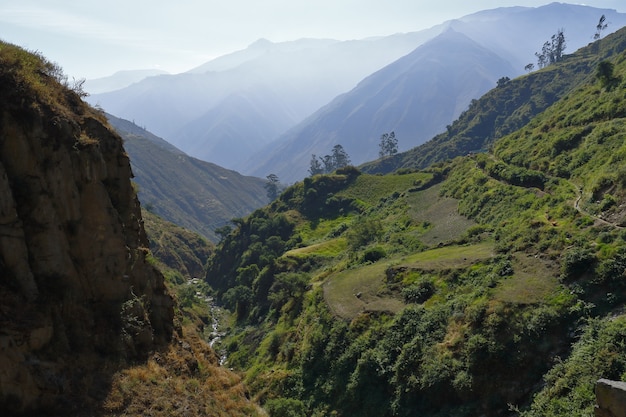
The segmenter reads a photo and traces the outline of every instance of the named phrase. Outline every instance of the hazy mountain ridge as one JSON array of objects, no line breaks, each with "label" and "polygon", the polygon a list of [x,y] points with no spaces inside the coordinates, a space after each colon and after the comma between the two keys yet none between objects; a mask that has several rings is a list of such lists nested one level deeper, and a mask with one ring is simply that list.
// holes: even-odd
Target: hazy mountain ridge
[{"label": "hazy mountain ridge", "polygon": [[[379,137],[384,133],[395,131],[401,151],[421,144],[444,130],[470,103],[492,88],[501,76],[513,77],[523,73],[525,64],[535,61],[534,54],[556,31],[557,22],[566,23],[569,48],[585,45],[591,41],[599,17],[603,12],[614,22],[612,31],[626,23],[626,15],[607,10],[557,3],[537,8],[502,8],[482,12],[445,23],[443,33],[418,48],[423,48],[449,33],[464,34],[456,38],[460,45],[455,45],[452,38],[446,47],[434,44],[430,55],[416,59],[415,66],[424,65],[420,72],[405,67],[403,77],[427,77],[439,85],[426,85],[413,96],[400,86],[375,96],[362,89],[363,82],[350,92],[341,96],[286,133],[244,165],[255,168],[249,172],[255,175],[266,175],[272,171],[288,183],[306,176],[311,154],[324,155],[336,144],[342,144],[355,164],[377,159]],[[468,39],[480,46],[501,59],[490,61],[491,68],[484,65],[485,55],[476,55],[474,62],[467,60],[454,71],[459,51],[468,54],[462,45]],[[404,57],[364,80],[379,83],[381,90],[403,71]],[[359,113],[364,114],[356,124],[350,126],[350,118]],[[447,73],[439,74],[445,62],[449,65]],[[397,107],[393,105],[405,94],[404,103]],[[458,48],[456,53],[446,53],[446,49]],[[468,67],[477,72],[470,78]],[[286,160],[294,160],[293,166],[287,165]],[[453,86],[456,79],[461,87]],[[446,102],[447,97],[459,96]],[[507,61],[508,66],[503,65],[502,61]]]},{"label": "hazy mountain ridge", "polygon": [[422,169],[434,163],[475,152],[481,152],[491,147],[496,140],[519,129],[540,113],[594,75],[597,65],[601,60],[610,58],[621,48],[615,44],[624,43],[622,30],[605,37],[613,42],[594,43],[564,57],[563,62],[512,80],[497,88],[493,89],[477,100],[473,100],[469,108],[442,133],[436,136],[431,140],[417,147],[382,160],[376,160],[363,164],[361,168],[366,172],[375,173],[389,173],[401,168],[410,169]]},{"label": "hazy mountain ridge", "polygon": [[[410,51],[417,45],[435,34],[436,29],[418,33],[355,41],[326,41],[304,40],[275,44],[267,41],[251,45],[248,50],[233,54],[232,62],[227,57],[216,59],[215,67],[221,70],[193,70],[187,73],[149,78],[122,90],[101,94],[96,94],[88,98],[90,103],[100,105],[108,112],[140,124],[187,152],[191,149],[203,149],[203,143],[219,142],[223,137],[202,136],[190,138],[191,134],[195,134],[198,126],[209,127],[217,123],[210,117],[216,113],[224,114],[215,107],[232,95],[242,97],[252,103],[251,108],[264,109],[265,114],[272,119],[291,121],[289,127],[309,115],[339,94],[350,89],[369,74]],[[235,144],[240,140],[245,143],[248,130],[255,127],[240,125],[245,133],[237,135]],[[203,159],[220,163],[204,153]],[[246,112],[233,116],[245,120]],[[212,68],[210,61],[205,68]],[[229,61],[225,65],[221,60]]]},{"label": "hazy mountain ridge", "polygon": [[572,53],[576,50],[594,41],[593,36],[600,17],[606,15],[608,26],[603,32],[603,36],[613,32],[626,25],[626,14],[610,9],[597,8],[590,5],[572,4],[555,2],[535,8],[520,7],[500,8],[473,14],[451,21],[453,27],[494,52],[510,61],[519,76],[524,72],[524,66],[529,63],[536,63],[535,52],[540,52],[542,45],[558,30],[562,28],[566,36],[567,44],[566,54]]},{"label": "hazy mountain ridge", "polygon": [[133,70],[119,71],[110,76],[94,79],[89,79],[85,81],[84,88],[85,91],[91,94],[96,94],[121,89],[140,81],[148,77],[168,74],[164,71],[155,69],[149,69],[147,70]]},{"label": "hazy mountain ridge", "polygon": [[[600,15],[605,14],[609,23],[607,34],[626,23],[625,16],[614,11],[583,6],[555,3],[536,8],[516,7],[489,10],[443,23],[425,31],[354,41],[343,41],[307,39],[276,44],[262,39],[245,50],[226,55],[172,79],[161,77],[157,85],[150,82],[111,94],[98,95],[92,98],[110,112],[143,125],[192,155],[251,174],[246,157],[265,144],[278,129],[286,131],[340,94],[355,86],[357,82],[449,28],[462,33],[511,62],[514,77],[522,73],[525,65],[535,60],[534,54],[560,27],[565,30],[569,52],[590,42]],[[254,143],[254,150],[239,152],[224,157],[226,164],[219,160],[224,151],[211,155],[209,149],[219,148],[219,143],[233,143],[240,151]],[[399,141],[403,149],[418,145],[420,134],[416,132]],[[237,110],[232,104],[234,97],[246,102],[250,112]],[[245,120],[258,121],[261,115],[266,122],[259,125],[258,135],[250,135],[255,129],[254,123],[247,124]],[[432,126],[424,125],[419,128],[436,133],[442,122],[437,122]],[[278,152],[285,147],[280,140],[276,142]],[[255,155],[254,166],[259,166],[260,155]],[[373,138],[385,132],[368,132]],[[261,158],[272,159],[271,155],[264,153]],[[294,155],[286,155],[286,159],[295,159]],[[298,155],[302,161],[308,156]],[[459,114],[449,109],[449,114]],[[453,121],[453,116],[444,125]],[[383,118],[381,111],[377,118]]]},{"label": "hazy mountain ridge", "polygon": [[368,77],[348,93],[340,96],[276,141],[281,145],[271,144],[247,163],[256,175],[275,173],[287,183],[306,177],[312,153],[321,156],[330,151],[334,145],[341,144],[350,156],[352,163],[356,164],[377,158],[379,138],[382,133],[394,131],[402,149],[410,147],[409,137],[416,143],[424,142],[444,128],[447,123],[457,117],[470,101],[492,88],[495,80],[504,75],[513,75],[514,69],[505,61],[460,33],[450,29],[421,46],[414,51]]},{"label": "hazy mountain ridge", "polygon": [[[202,116],[184,126],[178,137],[180,142],[184,144],[188,153],[194,155],[203,160],[220,161],[221,165],[229,167],[241,167],[241,162],[256,154],[259,149],[271,142],[275,137],[294,124],[299,118],[277,98],[272,99],[273,93],[269,91],[258,91],[254,93],[235,93],[231,94]],[[264,106],[260,104],[267,100],[273,101],[271,106]],[[208,138],[200,142],[198,138]],[[232,152],[235,147],[238,152]]]}]

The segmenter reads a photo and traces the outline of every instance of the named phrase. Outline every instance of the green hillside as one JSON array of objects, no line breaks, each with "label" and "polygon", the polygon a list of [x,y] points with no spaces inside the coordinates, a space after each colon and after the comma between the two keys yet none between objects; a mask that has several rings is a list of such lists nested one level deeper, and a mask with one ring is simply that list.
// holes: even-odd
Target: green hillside
[{"label": "green hillside", "polygon": [[[511,109],[483,98],[471,106],[476,116],[504,109],[501,134],[482,136],[483,142],[450,141],[450,148],[473,150],[493,142],[493,152],[475,153],[417,171],[373,176],[350,166],[330,175],[310,177],[286,190],[275,202],[237,222],[237,228],[218,245],[208,264],[207,281],[219,295],[221,302],[234,313],[232,330],[221,346],[229,352],[228,365],[243,371],[251,393],[272,416],[495,416],[520,414],[526,416],[584,416],[593,414],[593,383],[599,378],[626,379],[626,319],[624,315],[626,260],[624,141],[626,109],[626,34],[624,30],[560,64],[510,82],[486,95],[494,99],[507,90],[509,97],[529,96]],[[540,103],[550,91],[547,83],[537,90],[523,89],[540,77],[552,78],[550,86],[569,75],[577,78],[534,115],[526,111],[527,103]],[[597,68],[604,68],[604,78],[596,78]]]},{"label": "green hillside", "polygon": [[508,82],[492,90],[479,99],[472,101],[468,109],[442,133],[420,146],[394,156],[364,164],[361,168],[364,172],[375,173],[387,173],[402,168],[421,169],[437,162],[474,152],[481,152],[491,147],[496,140],[526,125],[531,119],[574,90],[579,86],[593,81],[598,63],[622,53],[626,45],[626,32],[621,30],[570,55],[565,55],[562,61]]},{"label": "green hillside", "polygon": [[168,143],[130,122],[108,115],[109,121],[124,140],[124,146],[130,157],[135,182],[139,187],[138,194],[143,207],[169,221],[194,231],[215,243],[218,239],[215,230],[230,223],[231,218],[244,216],[267,203],[266,192],[264,188],[265,181],[261,179],[242,175],[238,173],[198,159],[190,157]]}]

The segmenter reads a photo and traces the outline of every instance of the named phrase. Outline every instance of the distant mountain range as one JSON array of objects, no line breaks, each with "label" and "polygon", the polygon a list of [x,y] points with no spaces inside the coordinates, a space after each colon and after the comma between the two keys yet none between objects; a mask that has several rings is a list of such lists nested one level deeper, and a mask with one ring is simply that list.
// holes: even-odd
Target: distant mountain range
[{"label": "distant mountain range", "polygon": [[[429,32],[344,42],[333,40],[303,39],[291,42],[273,43],[266,40],[257,41],[246,49],[217,59],[183,74],[151,77],[120,90],[89,96],[88,101],[103,107],[107,112],[144,126],[193,156],[231,168],[238,166],[259,149],[330,101],[339,94],[351,89],[362,79],[385,65],[410,52],[417,45],[432,36]],[[223,143],[229,144],[227,151],[220,151]]]},{"label": "distant mountain range", "polygon": [[110,76],[94,79],[86,80],[84,87],[84,90],[90,94],[97,94],[120,89],[127,87],[148,77],[167,74],[167,72],[160,70],[153,69],[151,70],[132,70],[120,71]]},{"label": "distant mountain range", "polygon": [[336,99],[274,141],[242,166],[250,167],[246,172],[256,175],[274,173],[285,182],[296,181],[306,176],[312,154],[325,155],[337,144],[342,144],[355,165],[377,159],[379,138],[384,133],[395,131],[401,150],[407,150],[424,143],[442,131],[466,109],[472,100],[478,98],[494,87],[501,77],[515,77],[524,72],[525,63],[535,61],[534,53],[561,27],[567,27],[568,51],[590,43],[600,15],[612,16],[607,20],[619,23],[614,30],[626,24],[626,15],[584,6],[554,3],[540,8],[503,8],[478,13],[458,20],[446,22],[444,31],[409,54],[368,77],[352,90]]},{"label": "distant mountain range", "polygon": [[245,49],[209,62],[184,74],[151,77],[120,90],[91,96],[90,103],[101,105],[106,111],[144,126],[195,157],[262,177],[275,172],[283,182],[291,182],[305,177],[311,155],[329,153],[335,144],[342,144],[355,164],[377,158],[377,142],[381,134],[395,130],[401,151],[419,145],[445,129],[470,103],[494,86],[499,78],[522,75],[525,65],[536,61],[534,54],[558,30],[563,28],[567,42],[566,54],[591,42],[600,16],[605,15],[609,25],[604,35],[626,25],[626,14],[585,6],[553,3],[539,8],[513,7],[488,10],[443,23],[424,31],[348,42],[314,39],[277,43],[261,40]]},{"label": "distant mountain range", "polygon": [[245,176],[238,173],[189,156],[162,139],[129,121],[107,115],[110,123],[124,140],[124,147],[129,155],[134,176],[134,181],[139,187],[138,195],[143,207],[169,221],[194,231],[214,242],[218,240],[215,229],[228,224],[234,217],[243,217],[267,203],[265,181],[258,178]]},{"label": "distant mountain range", "polygon": [[308,118],[250,160],[248,166],[253,168],[252,173],[259,175],[274,173],[284,180],[295,181],[306,176],[312,154],[325,155],[337,144],[342,144],[354,163],[377,159],[379,150],[379,138],[382,133],[394,131],[402,146],[424,142],[442,130],[463,111],[472,98],[478,97],[493,87],[499,76],[516,73],[509,62],[460,33],[451,28],[409,54],[368,77],[350,92],[340,96]]}]

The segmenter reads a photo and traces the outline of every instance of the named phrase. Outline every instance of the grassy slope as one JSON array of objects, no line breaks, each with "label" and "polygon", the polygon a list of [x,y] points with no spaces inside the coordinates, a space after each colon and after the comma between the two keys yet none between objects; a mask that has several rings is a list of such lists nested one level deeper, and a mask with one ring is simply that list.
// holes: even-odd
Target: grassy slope
[{"label": "grassy slope", "polygon": [[[261,289],[265,280],[266,292],[246,293],[254,298],[255,309],[239,310],[240,325],[227,342],[232,365],[248,369],[248,382],[260,401],[270,401],[275,396],[293,396],[280,387],[302,377],[303,391],[295,397],[308,406],[311,412],[325,413],[329,406],[340,414],[391,415],[392,401],[402,403],[407,412],[438,409],[443,398],[435,396],[423,399],[429,389],[404,386],[409,382],[385,378],[367,381],[366,375],[352,375],[360,382],[343,394],[327,397],[315,385],[323,382],[339,390],[347,376],[334,370],[337,361],[348,361],[346,372],[358,372],[359,356],[386,351],[390,378],[398,365],[409,358],[398,357],[396,347],[383,347],[398,337],[395,323],[405,319],[406,314],[433,314],[433,328],[421,336],[430,340],[429,353],[423,352],[420,360],[432,367],[424,378],[435,378],[429,383],[442,384],[457,393],[447,400],[460,406],[470,390],[481,390],[482,395],[500,396],[499,388],[487,385],[488,376],[477,370],[467,378],[477,379],[471,386],[453,384],[451,372],[470,372],[474,347],[463,346],[462,340],[473,337],[482,340],[487,333],[492,343],[503,343],[502,354],[507,351],[505,340],[520,338],[515,350],[529,341],[523,340],[526,320],[536,320],[534,309],[550,317],[545,330],[552,330],[558,321],[558,312],[572,303],[556,279],[556,272],[548,267],[529,268],[527,255],[508,256],[495,248],[491,230],[466,219],[457,212],[459,200],[439,194],[451,194],[449,181],[432,185],[432,178],[441,176],[440,171],[406,175],[370,176],[364,174],[342,182],[342,189],[326,194],[320,192],[328,183],[327,177],[317,177],[290,190],[266,212],[255,214],[222,244],[230,247],[239,239],[258,233],[252,229],[259,219],[284,216],[294,222],[290,242],[274,261],[262,265],[262,255],[229,258],[234,277],[223,289],[226,303],[238,309],[231,290],[240,280],[236,273],[256,262],[259,273],[252,281],[252,289]],[[281,289],[270,281],[278,275],[290,271],[305,275],[312,284],[309,291],[295,291],[283,296],[280,304],[271,302]],[[368,223],[378,224],[379,230],[363,245],[353,245],[355,230]],[[361,401],[370,388],[370,384],[380,384],[391,392],[371,403]],[[331,343],[335,332],[341,332],[342,348],[317,351],[319,346]],[[304,204],[312,189],[327,197],[310,202],[316,209]],[[219,258],[215,257],[207,275],[210,284],[214,273],[220,274]],[[311,368],[305,357],[329,365],[327,369]],[[369,261],[366,256],[375,249],[382,249],[382,259]],[[498,324],[507,319],[517,331],[511,334]],[[537,357],[546,356],[545,345],[528,351]],[[525,293],[518,288],[538,281],[537,289]],[[494,314],[493,322],[487,330],[482,322],[486,314]],[[453,357],[466,355],[465,360],[443,360],[447,350]],[[413,395],[391,394],[402,385]],[[319,207],[338,204],[342,214]],[[407,335],[394,343],[410,343],[415,334]],[[518,358],[517,367],[528,367],[528,358]],[[466,167],[459,164],[448,175],[464,172]],[[340,359],[345,348],[357,356]],[[432,230],[446,231],[437,234],[448,239],[433,239]],[[455,314],[465,318],[448,321]],[[264,325],[249,326],[263,319]],[[539,370],[531,374],[535,379],[540,375]],[[439,374],[441,366],[451,368]],[[435,347],[448,346],[440,352]]]},{"label": "grassy slope", "polygon": [[264,188],[265,181],[258,178],[244,176],[236,172],[188,156],[146,131],[127,121],[110,117],[112,123],[125,142],[125,148],[129,154],[134,175],[134,180],[139,186],[139,197],[144,207],[167,220],[192,230],[216,243],[218,238],[214,230],[228,224],[232,218],[244,216],[267,203],[266,192]]},{"label": "grassy slope", "polygon": [[[576,72],[587,64],[584,74],[561,100],[525,128],[497,142],[494,154],[478,154],[436,166],[423,173],[377,177],[350,173],[308,179],[286,191],[271,207],[253,214],[218,247],[206,277],[224,295],[223,300],[238,310],[238,325],[227,343],[232,365],[244,369],[254,396],[271,408],[279,405],[311,415],[478,415],[507,415],[510,404],[519,405],[527,416],[589,415],[593,406],[593,383],[599,376],[618,379],[626,375],[626,354],[621,347],[626,340],[626,320],[620,315],[625,293],[621,277],[626,269],[626,236],[622,229],[625,196],[620,163],[623,151],[624,83],[609,91],[590,76],[601,55],[613,50],[617,76],[626,79],[626,64],[622,61],[625,32],[621,32],[586,51],[587,56],[570,58],[562,67],[545,69],[537,75]],[[428,233],[447,221],[456,208],[454,226],[447,240],[428,239]],[[265,224],[282,224],[276,247],[259,243],[252,251],[249,244],[269,237]],[[232,290],[246,280],[241,271],[255,265],[248,292]],[[455,221],[462,217],[471,218],[473,222]]]}]

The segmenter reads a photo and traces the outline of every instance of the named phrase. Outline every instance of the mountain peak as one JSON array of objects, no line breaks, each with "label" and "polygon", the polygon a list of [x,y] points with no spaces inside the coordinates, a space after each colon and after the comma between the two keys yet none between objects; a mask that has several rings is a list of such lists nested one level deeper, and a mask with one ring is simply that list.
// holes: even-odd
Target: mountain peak
[{"label": "mountain peak", "polygon": [[275,44],[269,40],[265,38],[260,38],[248,46],[248,49],[269,48]]}]

